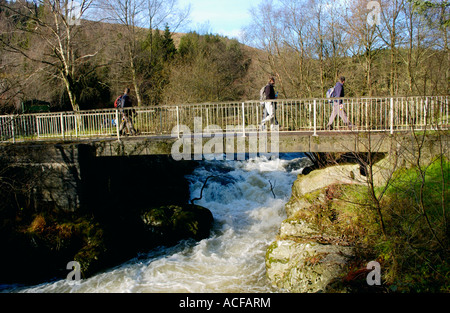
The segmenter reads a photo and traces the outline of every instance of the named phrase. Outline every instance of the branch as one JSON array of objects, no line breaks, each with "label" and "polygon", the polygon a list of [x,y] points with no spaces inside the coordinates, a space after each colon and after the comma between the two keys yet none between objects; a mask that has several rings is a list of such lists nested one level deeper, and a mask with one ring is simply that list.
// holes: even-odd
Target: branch
[{"label": "branch", "polygon": [[89,58],[93,57],[97,55],[99,51],[98,51],[93,54],[88,54],[80,57],[75,60],[75,62],[76,62],[82,59]]},{"label": "branch", "polygon": [[195,200],[196,201],[197,201],[202,199],[203,195],[203,191],[206,186],[209,179],[212,178],[216,178],[216,176],[211,176],[207,177],[201,189],[200,196],[199,198],[195,198],[191,200],[190,201],[193,206]]},{"label": "branch", "polygon": [[269,179],[270,188],[274,198],[275,200],[276,196],[274,192],[274,188],[276,183],[276,181],[275,181],[273,186],[272,183]]},{"label": "branch", "polygon": [[54,64],[48,61],[40,59],[37,59],[30,56],[22,50],[12,45],[5,41],[0,37],[0,43],[3,43],[6,47],[10,49],[9,52],[21,54],[22,55],[28,59],[32,61],[41,63],[45,64],[58,68],[57,65]]}]

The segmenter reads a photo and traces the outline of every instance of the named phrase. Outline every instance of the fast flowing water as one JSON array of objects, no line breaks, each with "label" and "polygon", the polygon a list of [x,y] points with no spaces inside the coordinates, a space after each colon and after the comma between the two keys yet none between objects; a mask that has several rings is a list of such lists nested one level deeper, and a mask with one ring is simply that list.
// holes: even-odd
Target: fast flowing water
[{"label": "fast flowing water", "polygon": [[297,175],[308,162],[301,154],[281,156],[279,159],[271,160],[260,158],[243,161],[205,161],[187,178],[190,182],[191,198],[198,197],[204,182],[208,176],[214,176],[207,184],[203,192],[203,198],[195,203],[210,209],[213,214],[215,222],[210,238],[200,241],[186,240],[173,247],[162,247],[140,256],[112,269],[76,283],[65,280],[43,284],[22,290],[26,292],[251,292],[273,292],[265,274],[265,255],[268,245],[274,240],[281,222],[285,217],[284,205],[289,199],[293,182]]}]

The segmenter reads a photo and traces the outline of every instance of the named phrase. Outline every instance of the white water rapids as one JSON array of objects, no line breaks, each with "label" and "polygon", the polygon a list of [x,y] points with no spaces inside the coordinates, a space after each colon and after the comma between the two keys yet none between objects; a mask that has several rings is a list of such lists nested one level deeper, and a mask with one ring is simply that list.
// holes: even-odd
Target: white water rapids
[{"label": "white water rapids", "polygon": [[161,247],[118,266],[77,283],[62,280],[43,284],[21,290],[25,292],[154,292],[227,292],[239,293],[270,292],[274,291],[267,280],[265,272],[265,255],[268,245],[274,240],[281,222],[285,217],[284,205],[289,199],[293,182],[307,161],[302,154],[281,156],[279,160],[269,160],[261,158],[244,161],[205,161],[187,178],[190,182],[191,198],[198,197],[204,181],[210,175],[217,177],[209,180],[203,192],[203,198],[195,203],[211,210],[214,217],[214,226],[210,237],[201,241],[186,240],[173,247]]}]

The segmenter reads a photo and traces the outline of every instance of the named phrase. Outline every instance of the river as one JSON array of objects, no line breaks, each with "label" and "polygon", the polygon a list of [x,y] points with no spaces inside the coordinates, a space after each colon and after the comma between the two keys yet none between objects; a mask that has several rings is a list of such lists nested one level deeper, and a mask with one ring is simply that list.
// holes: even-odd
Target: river
[{"label": "river", "polygon": [[215,178],[209,180],[203,192],[203,198],[195,203],[208,208],[213,214],[215,222],[210,237],[201,241],[185,240],[172,247],[161,247],[102,273],[76,283],[60,280],[22,289],[21,292],[50,292],[129,293],[141,292],[168,293],[191,292],[251,293],[276,291],[270,285],[265,276],[265,255],[267,246],[274,240],[282,220],[286,218],[284,206],[291,196],[291,188],[298,174],[308,161],[303,154],[283,154],[279,159],[271,160],[260,158],[243,161],[205,161],[187,178],[190,183],[191,198],[199,197],[204,180],[213,174]]}]

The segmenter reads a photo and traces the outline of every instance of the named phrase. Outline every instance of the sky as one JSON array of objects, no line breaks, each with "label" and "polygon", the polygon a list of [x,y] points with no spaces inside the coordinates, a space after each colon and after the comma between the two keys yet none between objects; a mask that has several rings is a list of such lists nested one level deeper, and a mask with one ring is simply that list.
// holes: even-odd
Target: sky
[{"label": "sky", "polygon": [[191,23],[188,28],[193,31],[207,31],[214,34],[219,34],[231,38],[235,38],[239,39],[242,28],[250,23],[250,15],[249,11],[251,7],[261,3],[261,0],[179,0],[178,3],[182,7],[191,3],[191,13],[190,17]]}]

